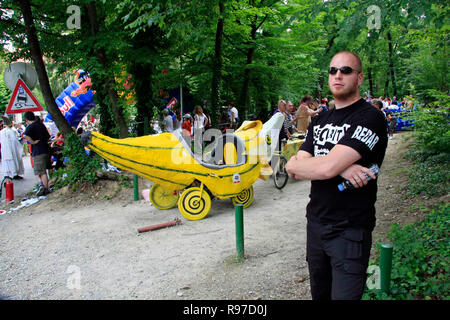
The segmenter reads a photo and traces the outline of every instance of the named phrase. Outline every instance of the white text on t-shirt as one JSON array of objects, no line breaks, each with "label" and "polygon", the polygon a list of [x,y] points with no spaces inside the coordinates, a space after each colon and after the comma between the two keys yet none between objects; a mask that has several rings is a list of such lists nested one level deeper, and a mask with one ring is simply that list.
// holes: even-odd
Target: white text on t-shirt
[{"label": "white text on t-shirt", "polygon": [[351,138],[353,139],[354,138],[366,144],[371,151],[373,148],[379,140],[379,137],[371,130],[365,127],[358,125],[356,129]]}]

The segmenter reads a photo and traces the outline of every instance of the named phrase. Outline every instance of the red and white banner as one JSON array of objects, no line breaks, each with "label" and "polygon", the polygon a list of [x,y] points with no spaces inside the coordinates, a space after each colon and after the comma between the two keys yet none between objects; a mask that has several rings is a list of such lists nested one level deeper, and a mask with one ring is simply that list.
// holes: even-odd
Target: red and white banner
[{"label": "red and white banner", "polygon": [[177,101],[177,100],[174,96],[167,105],[166,107],[169,109],[173,109],[171,108],[176,105]]}]

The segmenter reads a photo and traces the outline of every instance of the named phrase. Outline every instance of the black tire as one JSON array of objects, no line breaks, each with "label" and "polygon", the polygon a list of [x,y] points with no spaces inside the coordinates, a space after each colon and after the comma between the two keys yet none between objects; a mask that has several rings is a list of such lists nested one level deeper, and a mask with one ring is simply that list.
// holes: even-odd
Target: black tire
[{"label": "black tire", "polygon": [[284,156],[280,156],[278,162],[277,170],[273,175],[275,187],[278,189],[281,189],[286,185],[289,178],[287,171],[286,173],[286,168],[287,160]]}]

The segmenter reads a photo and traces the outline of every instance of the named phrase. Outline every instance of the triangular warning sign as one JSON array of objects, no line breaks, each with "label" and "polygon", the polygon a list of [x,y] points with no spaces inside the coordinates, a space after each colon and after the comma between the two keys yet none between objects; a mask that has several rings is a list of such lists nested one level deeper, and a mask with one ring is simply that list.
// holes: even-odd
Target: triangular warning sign
[{"label": "triangular warning sign", "polygon": [[43,111],[42,107],[31,91],[26,85],[23,80],[19,78],[17,82],[10,101],[5,113],[10,114],[19,113],[23,113],[29,111]]}]

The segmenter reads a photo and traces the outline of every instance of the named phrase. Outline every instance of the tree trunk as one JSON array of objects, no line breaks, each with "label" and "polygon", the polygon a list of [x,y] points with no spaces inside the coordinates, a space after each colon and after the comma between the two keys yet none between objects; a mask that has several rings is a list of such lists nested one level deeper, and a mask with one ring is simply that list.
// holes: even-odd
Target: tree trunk
[{"label": "tree trunk", "polygon": [[49,112],[60,132],[65,136],[73,132],[65,117],[63,116],[56,103],[50,87],[49,81],[42,55],[39,42],[36,31],[30,3],[28,0],[20,0],[19,4],[24,18],[27,37],[33,62],[34,62],[39,81],[40,86],[48,112]]},{"label": "tree trunk", "polygon": [[153,76],[153,65],[148,63],[133,63],[130,69],[130,72],[133,76],[132,80],[134,89],[136,96],[136,103],[137,113],[136,117],[137,127],[137,135],[140,136],[144,135],[144,122],[147,121],[147,122],[153,119],[153,106],[156,105],[154,100],[153,93],[152,74]]},{"label": "tree trunk", "polygon": [[369,52],[369,58],[368,75],[369,86],[370,96],[374,97],[373,85],[373,81],[372,70],[373,57],[372,52]]},{"label": "tree trunk", "polygon": [[[114,77],[109,77],[102,75],[96,78],[103,84],[110,102],[110,106],[115,120],[119,127],[120,135],[119,133],[120,138],[124,138],[128,137],[128,128],[121,109],[118,103],[119,98],[117,93],[115,90],[115,82]],[[99,30],[97,11],[95,2],[91,1],[88,5],[87,9],[88,11],[89,20],[91,27],[91,34],[94,35],[98,34]],[[107,69],[108,62],[104,48],[99,48],[96,52],[97,57],[103,69]]]},{"label": "tree trunk", "polygon": [[[322,62],[319,66],[319,70],[328,70],[329,64],[331,59],[328,56],[331,51],[332,47],[333,49],[335,39],[337,38],[339,33],[339,29],[337,29],[337,23],[338,23],[336,18],[333,19],[334,23],[331,32],[327,32],[334,35],[329,38],[325,52],[322,57],[318,61],[322,60]],[[324,86],[328,86],[328,81],[325,81],[325,77],[323,72],[320,72],[318,78],[318,86],[316,87],[315,94],[316,97],[322,97],[322,95],[325,90],[324,91]]]},{"label": "tree trunk", "polygon": [[389,89],[388,91],[389,87],[389,78],[386,78],[385,83],[384,93],[384,97],[388,97],[389,93],[388,94]]},{"label": "tree trunk", "polygon": [[250,74],[251,70],[248,66],[252,64],[253,57],[255,50],[255,45],[257,26],[256,24],[257,20],[257,16],[255,16],[253,21],[251,25],[251,43],[248,43],[252,46],[247,50],[246,57],[246,66],[244,70],[243,83],[241,94],[239,101],[239,105],[243,108],[242,112],[248,110],[249,104],[249,96]]},{"label": "tree trunk", "polygon": [[[146,55],[146,61],[131,61],[129,68],[129,73],[133,76],[131,82],[135,93],[137,112],[136,118],[137,126],[137,133],[139,137],[150,132],[144,132],[146,127],[144,124],[146,121],[148,126],[149,121],[153,119],[153,106],[158,106],[159,104],[155,97],[153,83],[153,76],[155,73],[156,67],[153,62],[155,57],[159,54],[158,50],[165,47],[162,38],[165,36],[157,26],[152,26],[144,31],[140,31],[134,38],[130,39],[130,41],[135,52],[141,53]],[[141,50],[146,47],[146,51]]]},{"label": "tree trunk", "polygon": [[393,58],[393,54],[392,41],[390,31],[388,31],[387,34],[388,43],[389,55],[389,68],[391,80],[393,91],[393,96],[397,96],[397,92],[395,78],[394,65]]},{"label": "tree trunk", "polygon": [[220,16],[217,23],[215,45],[215,54],[213,64],[212,87],[211,100],[211,104],[212,108],[211,113],[211,120],[214,127],[217,123],[218,119],[218,114],[220,98],[220,87],[222,74],[222,47],[223,29],[224,21],[223,17],[224,9],[224,5],[220,0],[219,5]]},{"label": "tree trunk", "polygon": [[[98,90],[95,95],[95,98],[98,103],[98,112],[100,116],[100,132],[105,135],[112,137],[118,138],[118,134],[115,131],[116,125],[113,118],[111,113],[108,107],[108,98],[106,94],[105,90]],[[92,73],[91,76],[94,83],[99,83],[101,79],[97,80]]]}]

